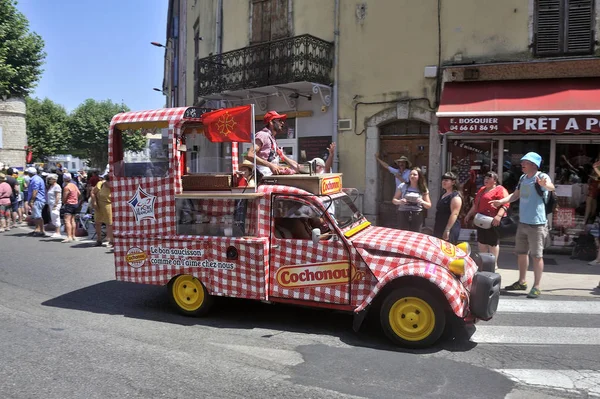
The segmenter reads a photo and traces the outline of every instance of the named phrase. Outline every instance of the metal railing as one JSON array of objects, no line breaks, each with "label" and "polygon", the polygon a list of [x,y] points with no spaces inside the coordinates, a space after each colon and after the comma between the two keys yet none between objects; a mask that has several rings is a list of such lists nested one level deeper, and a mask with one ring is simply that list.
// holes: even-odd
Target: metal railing
[{"label": "metal railing", "polygon": [[333,43],[325,41],[311,35],[306,34],[299,36],[262,43],[197,60],[195,67],[195,97],[236,90],[249,89],[294,82],[306,81],[328,85],[332,83],[333,49]]}]

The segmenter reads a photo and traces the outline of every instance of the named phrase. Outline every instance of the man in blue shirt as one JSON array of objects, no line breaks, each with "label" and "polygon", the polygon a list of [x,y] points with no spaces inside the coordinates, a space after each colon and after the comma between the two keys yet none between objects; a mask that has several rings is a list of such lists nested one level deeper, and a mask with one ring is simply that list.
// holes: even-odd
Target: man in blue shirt
[{"label": "man in blue shirt", "polygon": [[42,216],[42,212],[43,208],[46,203],[46,189],[44,181],[37,173],[36,169],[30,166],[26,171],[31,177],[31,179],[28,188],[28,199],[32,217],[35,223],[35,229],[31,234],[35,236],[45,236],[44,227],[44,222]]},{"label": "man in blue shirt", "polygon": [[[538,171],[541,164],[541,156],[534,152],[530,152],[521,158],[521,166],[523,174],[515,191],[503,199],[489,202],[491,205],[497,208],[505,204],[519,200],[519,222],[515,239],[515,251],[518,256],[519,280],[509,286],[505,287],[505,290],[527,290],[526,275],[529,263],[529,253],[533,260],[534,284],[527,297],[536,299],[541,293],[539,288],[544,266],[543,259],[543,251],[548,232],[546,213],[544,204],[548,195],[548,191],[554,191],[555,188],[548,175]],[[540,186],[543,196],[539,195],[535,187],[536,183]]]}]

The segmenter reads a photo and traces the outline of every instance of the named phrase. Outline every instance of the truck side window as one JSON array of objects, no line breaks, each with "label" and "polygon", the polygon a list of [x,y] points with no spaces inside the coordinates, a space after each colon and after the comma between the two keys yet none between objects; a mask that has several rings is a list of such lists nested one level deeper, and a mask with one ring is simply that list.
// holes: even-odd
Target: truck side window
[{"label": "truck side window", "polygon": [[161,129],[141,129],[133,131],[115,132],[114,137],[114,161],[119,164],[117,168],[114,165],[115,173],[118,177],[164,177],[168,176],[169,166],[169,138],[168,129],[165,128]]},{"label": "truck side window", "polygon": [[311,239],[314,220],[319,218],[319,215],[313,207],[294,200],[286,199],[276,199],[273,204],[274,208],[273,212],[274,216],[275,232],[276,237],[282,239],[300,239],[307,240]]}]

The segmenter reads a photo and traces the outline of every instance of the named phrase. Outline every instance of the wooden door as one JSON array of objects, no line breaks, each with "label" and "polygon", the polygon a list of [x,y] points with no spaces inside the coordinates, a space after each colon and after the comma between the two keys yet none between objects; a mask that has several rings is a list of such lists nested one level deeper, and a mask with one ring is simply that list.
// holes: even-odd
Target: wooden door
[{"label": "wooden door", "polygon": [[[395,166],[393,161],[401,156],[406,156],[412,162],[412,167],[417,166],[421,168],[427,177],[427,170],[429,163],[428,157],[429,151],[429,138],[421,136],[403,136],[401,137],[395,136],[389,137],[382,137],[380,143],[381,152],[379,157],[391,166]],[[380,167],[378,175],[379,208],[378,211],[378,225],[386,227],[397,228],[397,206],[392,204],[392,199],[396,190],[394,177],[390,172]]]}]

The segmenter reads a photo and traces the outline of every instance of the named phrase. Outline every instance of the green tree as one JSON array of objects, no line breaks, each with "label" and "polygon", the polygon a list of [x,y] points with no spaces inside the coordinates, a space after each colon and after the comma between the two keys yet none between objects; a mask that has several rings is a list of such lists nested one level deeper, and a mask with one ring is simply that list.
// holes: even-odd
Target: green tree
[{"label": "green tree", "polygon": [[64,107],[51,101],[47,98],[43,100],[26,98],[26,120],[28,145],[32,148],[33,160],[39,162],[44,160],[47,156],[69,151],[71,139],[68,129],[68,115]]},{"label": "green tree", "polygon": [[29,24],[24,15],[17,10],[15,0],[0,0],[0,97],[25,97],[36,85],[43,71],[41,67],[47,53],[43,52],[44,43],[41,37],[35,33],[29,31]]},{"label": "green tree", "polygon": [[[97,168],[104,168],[108,162],[108,132],[111,120],[117,113],[129,110],[125,105],[113,103],[111,100],[102,101],[98,102],[92,99],[88,99],[80,105],[71,113],[69,127],[72,137],[72,147],[76,150],[81,150],[82,152],[89,161],[89,166]],[[145,139],[139,135],[125,135],[124,140],[124,147],[131,150],[138,151],[144,148],[146,143]]]}]

